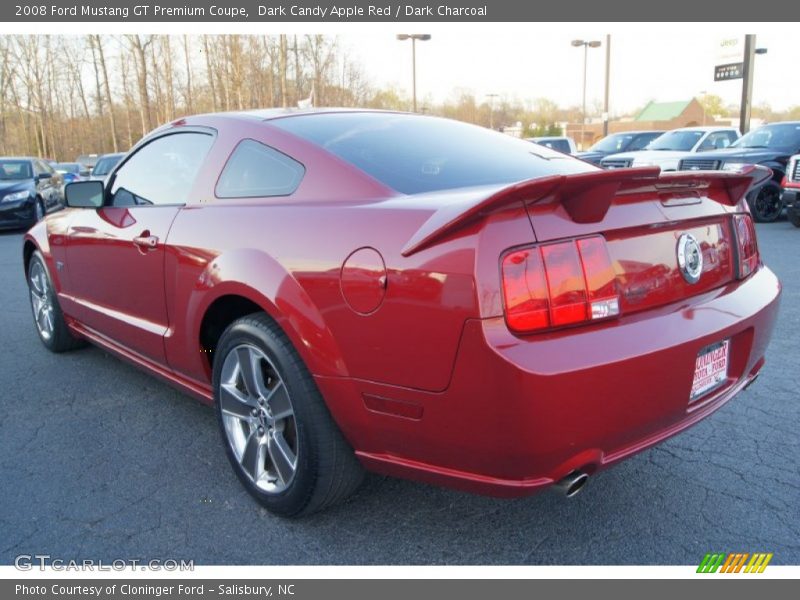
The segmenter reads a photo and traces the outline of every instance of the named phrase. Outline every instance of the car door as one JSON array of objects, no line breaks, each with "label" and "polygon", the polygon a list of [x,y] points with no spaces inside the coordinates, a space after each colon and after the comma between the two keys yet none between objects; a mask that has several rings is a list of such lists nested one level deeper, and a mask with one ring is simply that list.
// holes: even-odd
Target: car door
[{"label": "car door", "polygon": [[103,208],[76,210],[69,227],[66,254],[68,288],[64,293],[70,314],[91,330],[123,346],[130,351],[158,363],[165,363],[163,338],[169,326],[165,297],[164,267],[167,237],[173,220],[188,200],[197,175],[213,141],[212,134],[195,131],[167,134],[149,141],[130,156],[106,184]]}]

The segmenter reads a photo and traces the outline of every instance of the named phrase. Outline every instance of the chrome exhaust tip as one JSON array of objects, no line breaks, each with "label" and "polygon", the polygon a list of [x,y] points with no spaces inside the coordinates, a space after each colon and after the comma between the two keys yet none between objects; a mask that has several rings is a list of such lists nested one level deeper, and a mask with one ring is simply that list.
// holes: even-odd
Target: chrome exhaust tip
[{"label": "chrome exhaust tip", "polygon": [[576,470],[572,472],[553,485],[554,490],[562,494],[567,498],[570,498],[578,494],[583,488],[589,479],[589,475],[585,472]]}]

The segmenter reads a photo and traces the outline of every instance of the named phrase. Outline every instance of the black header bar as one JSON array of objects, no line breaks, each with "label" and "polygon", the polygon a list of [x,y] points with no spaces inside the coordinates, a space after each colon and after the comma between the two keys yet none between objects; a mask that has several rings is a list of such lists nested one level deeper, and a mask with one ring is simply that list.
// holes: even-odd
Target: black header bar
[{"label": "black header bar", "polygon": [[340,2],[321,0],[203,0],[199,1],[181,0],[44,0],[37,2],[26,0],[11,0],[0,3],[0,22],[17,22],[274,22],[344,23],[353,22],[686,22],[738,22],[743,23],[781,21],[800,21],[800,3],[781,0],[760,0],[756,3],[735,3],[728,0],[670,0],[666,2],[646,2],[642,0],[572,0],[568,2],[555,2],[551,0],[440,0],[429,1],[411,0],[344,0]]}]

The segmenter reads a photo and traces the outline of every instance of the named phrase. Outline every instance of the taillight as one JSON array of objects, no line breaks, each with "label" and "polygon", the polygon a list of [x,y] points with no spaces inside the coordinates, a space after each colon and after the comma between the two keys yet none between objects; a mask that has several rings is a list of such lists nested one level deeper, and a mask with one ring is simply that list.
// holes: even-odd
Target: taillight
[{"label": "taillight", "polygon": [[502,276],[507,325],[515,332],[525,332],[586,322],[613,317],[619,315],[619,298],[615,276],[608,253],[605,240],[601,235],[522,249],[507,254],[502,261]]},{"label": "taillight", "polygon": [[756,270],[760,261],[756,238],[755,229],[751,216],[747,214],[734,215],[734,226],[737,242],[738,266],[738,278],[743,279],[747,277]]}]

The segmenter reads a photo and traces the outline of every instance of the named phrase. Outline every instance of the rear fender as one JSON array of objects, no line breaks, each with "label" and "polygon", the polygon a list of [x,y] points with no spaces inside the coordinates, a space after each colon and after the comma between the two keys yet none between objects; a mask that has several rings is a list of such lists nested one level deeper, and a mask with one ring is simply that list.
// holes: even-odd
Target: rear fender
[{"label": "rear fender", "polygon": [[222,254],[211,260],[200,276],[187,305],[187,315],[197,315],[193,320],[190,334],[189,347],[197,346],[200,335],[200,328],[204,316],[213,302],[222,297],[229,295],[241,296],[258,305],[283,329],[313,375],[348,376],[341,352],[317,307],[293,275],[266,253],[252,249],[237,249]]}]

